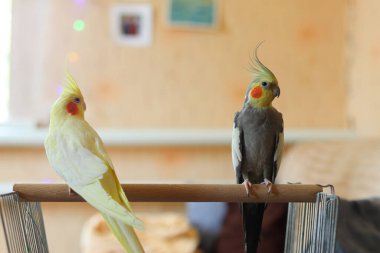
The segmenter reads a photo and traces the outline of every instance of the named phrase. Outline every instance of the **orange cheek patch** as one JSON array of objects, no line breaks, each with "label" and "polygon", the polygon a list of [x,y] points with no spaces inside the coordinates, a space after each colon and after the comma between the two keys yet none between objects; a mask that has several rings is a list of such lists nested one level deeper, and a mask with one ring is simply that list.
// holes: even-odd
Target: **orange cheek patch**
[{"label": "orange cheek patch", "polygon": [[78,109],[77,105],[73,102],[69,102],[66,106],[66,110],[69,114],[74,115],[78,113]]},{"label": "orange cheek patch", "polygon": [[260,98],[262,94],[262,88],[259,86],[256,87],[251,90],[251,97],[256,98]]}]

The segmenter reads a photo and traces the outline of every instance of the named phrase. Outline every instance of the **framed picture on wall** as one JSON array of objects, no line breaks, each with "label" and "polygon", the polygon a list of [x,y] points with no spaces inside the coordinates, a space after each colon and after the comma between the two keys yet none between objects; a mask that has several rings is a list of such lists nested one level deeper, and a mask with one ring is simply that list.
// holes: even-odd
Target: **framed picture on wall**
[{"label": "framed picture on wall", "polygon": [[152,6],[149,4],[125,4],[121,5],[115,5],[111,7],[111,29],[112,35],[115,41],[122,44],[130,46],[139,47],[145,47],[150,45],[152,40]]},{"label": "framed picture on wall", "polygon": [[170,26],[175,27],[202,28],[210,29],[218,27],[218,0],[169,0],[168,15],[168,22]]}]

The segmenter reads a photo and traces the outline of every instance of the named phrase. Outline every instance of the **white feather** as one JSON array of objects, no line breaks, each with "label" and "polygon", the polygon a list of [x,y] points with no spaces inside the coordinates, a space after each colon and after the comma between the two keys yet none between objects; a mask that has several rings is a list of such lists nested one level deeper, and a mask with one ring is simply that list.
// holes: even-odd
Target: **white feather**
[{"label": "white feather", "polygon": [[[125,223],[142,229],[142,222],[135,217],[136,216],[127,209],[130,208],[128,201],[124,195],[118,197],[109,195],[119,190],[115,187],[116,182],[110,185],[102,185],[99,179],[115,180],[110,172],[112,169],[112,164],[104,148],[102,141],[96,132],[87,122],[76,120],[77,121],[67,120],[60,128],[50,132],[48,137],[45,142],[46,152],[50,163],[59,175],[65,180],[67,184],[86,200],[90,204],[102,212],[120,220]],[[125,203],[125,207],[119,203]],[[121,200],[113,198],[121,198]]]},{"label": "white feather", "polygon": [[145,252],[135,233],[132,227],[128,226],[127,226],[118,220],[109,215],[102,213],[102,214],[104,218],[107,222],[109,226],[109,227],[114,233],[116,237],[117,237],[124,247],[129,252],[137,253],[141,253]]},{"label": "white feather", "polygon": [[242,160],[242,154],[240,148],[241,144],[240,143],[240,130],[234,123],[232,134],[232,160],[233,166],[235,170],[235,172],[237,168],[240,164]]},{"label": "white feather", "polygon": [[[70,185],[77,186],[83,186],[94,182],[97,180],[102,178],[104,173],[108,170],[108,166],[106,162],[93,153],[91,149],[87,148],[88,145],[83,145],[91,135],[78,131],[81,128],[72,128],[71,131],[57,131],[48,137],[45,143],[47,156],[50,163],[54,166],[54,170]],[[94,143],[95,139],[91,141]],[[78,138],[79,136],[83,138]]]},{"label": "white feather", "polygon": [[274,158],[274,162],[278,163],[277,164],[277,171],[279,168],[281,163],[284,144],[284,134],[285,133],[281,132],[278,137],[279,138],[276,150],[275,151]]},{"label": "white feather", "polygon": [[135,227],[139,229],[143,229],[143,223],[132,213],[113,199],[113,197],[107,193],[103,187],[99,182],[97,182],[84,186],[72,186],[73,190],[83,197],[89,204],[93,206],[101,212],[110,216],[124,223]]}]

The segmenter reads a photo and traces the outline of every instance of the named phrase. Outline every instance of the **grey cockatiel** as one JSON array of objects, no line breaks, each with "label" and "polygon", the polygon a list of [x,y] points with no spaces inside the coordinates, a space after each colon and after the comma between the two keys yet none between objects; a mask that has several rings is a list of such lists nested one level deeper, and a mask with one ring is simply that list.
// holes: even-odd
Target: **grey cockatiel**
[{"label": "grey cockatiel", "polygon": [[[234,121],[232,141],[232,154],[233,164],[236,174],[237,183],[244,184],[248,195],[251,184],[255,184],[264,183],[267,187],[269,193],[275,180],[280,164],[283,145],[283,123],[282,114],[277,111],[272,105],[273,98],[280,96],[280,90],[277,79],[271,71],[261,63],[257,57],[257,48],[256,51],[252,71],[254,75],[253,81],[249,85],[247,90],[243,107],[241,111],[236,113]],[[247,253],[252,253],[256,252],[260,237],[261,226],[265,207],[264,203],[245,203],[241,205],[245,235],[245,248]]]}]

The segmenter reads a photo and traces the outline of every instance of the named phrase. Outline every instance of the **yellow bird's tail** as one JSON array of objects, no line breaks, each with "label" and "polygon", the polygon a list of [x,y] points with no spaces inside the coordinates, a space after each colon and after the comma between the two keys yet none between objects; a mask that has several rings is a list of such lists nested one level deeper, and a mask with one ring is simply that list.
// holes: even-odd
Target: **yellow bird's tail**
[{"label": "yellow bird's tail", "polygon": [[112,231],[118,240],[122,245],[127,252],[130,253],[144,253],[144,250],[132,226],[126,225],[122,222],[104,213],[102,213],[103,217],[105,220],[108,226]]}]

